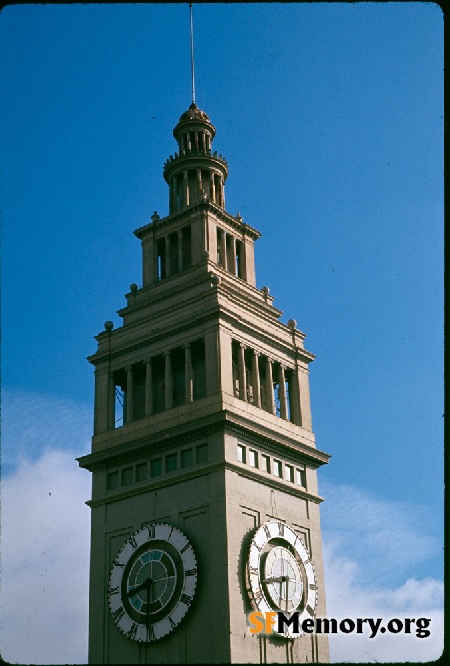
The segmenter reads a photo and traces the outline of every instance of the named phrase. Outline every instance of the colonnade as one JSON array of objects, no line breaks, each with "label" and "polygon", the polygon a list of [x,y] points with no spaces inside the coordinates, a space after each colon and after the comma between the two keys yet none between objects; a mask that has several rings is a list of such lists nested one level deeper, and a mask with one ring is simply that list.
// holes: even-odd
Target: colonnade
[{"label": "colonnade", "polygon": [[[282,419],[289,420],[298,425],[302,425],[299,385],[297,371],[274,360],[267,356],[262,357],[256,350],[250,349],[251,359],[251,373],[247,368],[245,356],[246,346],[239,342],[234,341],[237,346],[237,376],[238,388],[236,392],[239,398],[246,401],[275,415],[276,409],[274,387],[278,385],[279,415]],[[261,403],[261,376],[264,377],[263,393],[264,397],[264,404]],[[289,397],[286,388],[287,383],[289,387]]]}]

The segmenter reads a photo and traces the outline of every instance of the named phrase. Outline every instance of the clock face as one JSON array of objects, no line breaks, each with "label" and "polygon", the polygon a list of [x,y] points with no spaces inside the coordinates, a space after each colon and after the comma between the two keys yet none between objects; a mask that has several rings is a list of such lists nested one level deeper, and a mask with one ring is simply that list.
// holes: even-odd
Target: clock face
[{"label": "clock face", "polygon": [[109,583],[108,594],[109,604],[112,616],[119,630],[132,640],[143,642],[148,642],[160,639],[172,631],[181,621],[191,605],[195,592],[197,580],[197,564],[193,548],[185,535],[175,527],[164,523],[153,523],[134,533],[125,543],[113,563]]},{"label": "clock face", "polygon": [[[265,523],[257,529],[251,541],[247,564],[247,577],[252,603],[260,612],[283,611],[288,617],[293,612],[299,612],[299,625],[305,619],[314,617],[317,600],[317,589],[314,570],[308,553],[301,540],[291,527],[280,521],[274,520]],[[301,632],[295,633],[291,627],[286,627],[284,635],[292,637],[301,636]]]}]

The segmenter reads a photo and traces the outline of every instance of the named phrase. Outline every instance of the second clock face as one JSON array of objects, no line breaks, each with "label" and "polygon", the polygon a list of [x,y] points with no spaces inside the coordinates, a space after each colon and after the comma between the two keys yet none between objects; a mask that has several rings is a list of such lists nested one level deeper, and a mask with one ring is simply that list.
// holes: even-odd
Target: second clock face
[{"label": "second clock face", "polygon": [[114,561],[111,573],[108,594],[111,613],[118,629],[130,639],[142,642],[148,642],[160,639],[172,631],[181,621],[192,603],[197,581],[197,565],[193,548],[185,535],[179,530],[171,525],[160,523],[152,523],[134,534],[127,540]]},{"label": "second clock face", "polygon": [[[274,520],[265,523],[257,529],[251,541],[247,564],[247,578],[253,605],[261,612],[282,611],[287,614],[294,612],[300,612],[299,622],[314,616],[317,599],[317,589],[314,571],[308,552],[295,531],[283,522]],[[285,634],[294,637],[302,634],[296,634],[288,627]]]}]

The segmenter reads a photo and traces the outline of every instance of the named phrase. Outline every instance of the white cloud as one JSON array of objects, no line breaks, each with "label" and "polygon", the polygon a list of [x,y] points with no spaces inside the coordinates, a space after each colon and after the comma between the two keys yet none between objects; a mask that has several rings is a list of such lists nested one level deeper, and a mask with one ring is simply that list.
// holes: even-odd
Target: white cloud
[{"label": "white cloud", "polygon": [[[15,433],[8,446],[12,472],[3,479],[2,503],[2,657],[10,662],[43,664],[86,663],[88,626],[89,510],[84,503],[90,496],[90,473],[79,469],[74,457],[86,452],[91,416],[90,410],[62,400],[17,394],[9,415],[9,433]],[[436,542],[427,537],[426,523],[412,517],[417,507],[370,497],[358,488],[328,484],[324,491],[327,501],[324,506],[324,548],[328,617],[344,618],[371,617],[387,620],[397,617],[431,618],[432,637],[421,640],[414,635],[385,634],[369,640],[368,633],[330,636],[332,661],[372,662],[377,661],[425,661],[436,659],[441,653],[443,641],[442,583],[429,576],[421,581],[411,574],[411,568],[435,554]],[[384,575],[386,569],[395,571],[395,577]],[[18,454],[18,462],[14,465],[14,447]],[[35,422],[38,415],[42,418],[37,427]]]},{"label": "white cloud", "polygon": [[330,528],[323,529],[327,616],[335,619],[382,618],[384,627],[392,618],[409,619],[430,618],[430,637],[420,638],[416,637],[415,624],[411,624],[411,634],[378,633],[373,639],[367,627],[362,634],[330,634],[330,652],[332,662],[418,662],[435,660],[441,655],[443,647],[443,583],[429,576],[422,579],[409,575],[409,571],[435,554],[436,540],[427,538],[426,529],[420,519],[420,508],[404,503],[386,501],[371,497],[358,488],[328,484],[324,493],[327,498],[326,521]]},{"label": "white cloud", "polygon": [[89,562],[89,508],[83,503],[90,497],[90,478],[87,472],[78,468],[73,452],[48,450],[35,462],[22,459],[14,473],[3,480],[2,495],[2,657],[12,663],[56,664],[67,663],[87,663],[88,570]]}]

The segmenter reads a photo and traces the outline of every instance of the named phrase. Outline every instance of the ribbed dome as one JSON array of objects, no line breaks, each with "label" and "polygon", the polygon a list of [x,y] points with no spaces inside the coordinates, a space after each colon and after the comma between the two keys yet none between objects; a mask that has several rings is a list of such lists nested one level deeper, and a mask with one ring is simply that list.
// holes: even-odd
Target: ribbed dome
[{"label": "ribbed dome", "polygon": [[203,121],[209,123],[211,122],[207,114],[199,109],[195,103],[193,102],[190,106],[188,110],[186,111],[180,116],[179,123],[186,121],[193,120],[198,120]]}]

